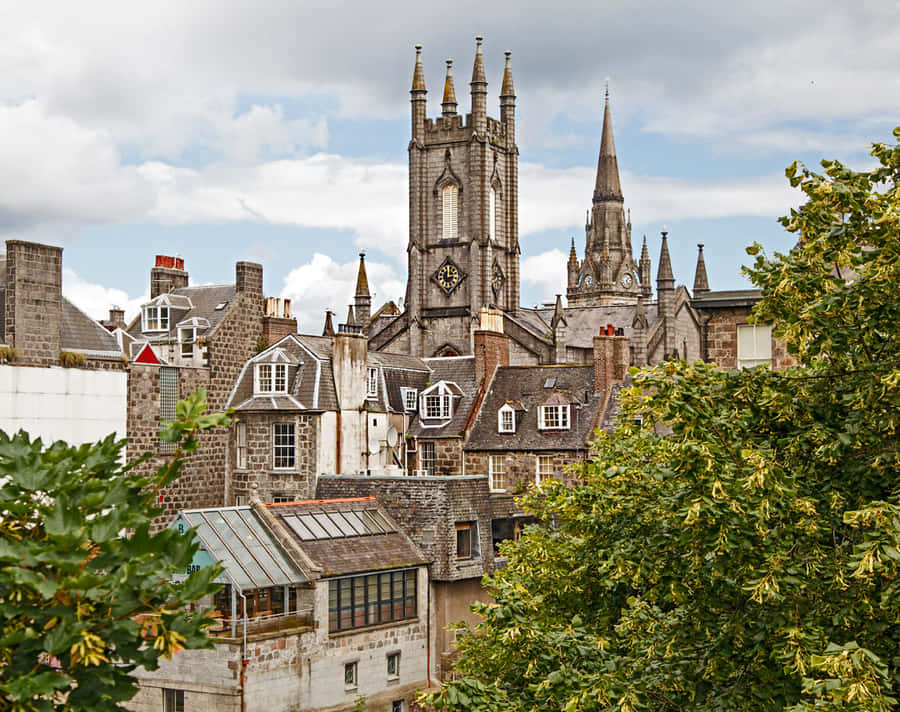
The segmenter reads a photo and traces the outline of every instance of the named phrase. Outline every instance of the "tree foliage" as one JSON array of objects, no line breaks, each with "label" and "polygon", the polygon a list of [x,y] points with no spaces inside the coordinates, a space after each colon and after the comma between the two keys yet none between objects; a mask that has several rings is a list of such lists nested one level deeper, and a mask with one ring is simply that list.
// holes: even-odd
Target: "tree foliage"
[{"label": "tree foliage", "polygon": [[154,474],[140,475],[134,467],[150,455],[123,466],[124,442],[111,436],[98,443],[72,447],[60,441],[47,447],[22,432],[11,437],[0,431],[0,671],[0,710],[117,710],[138,691],[131,673],[137,666],[155,670],[160,656],[170,657],[182,649],[208,646],[205,628],[212,622],[200,612],[190,613],[188,606],[219,587],[211,581],[221,570],[206,566],[177,584],[170,577],[185,572],[196,550],[195,540],[168,529],[151,535],[151,521],[163,511],[154,505],[160,490],[178,477],[185,454],[195,450],[197,432],[228,423],[224,414],[204,415],[206,392],[202,389],[177,406],[178,420],[167,425],[160,437],[181,446]]},{"label": "tree foliage", "polygon": [[476,607],[483,618],[460,642],[459,678],[428,700],[440,710],[584,710],[887,710],[896,708],[900,681],[900,473],[897,430],[900,414],[900,144],[872,146],[877,168],[857,173],[835,161],[824,161],[821,175],[795,163],[786,171],[792,185],[803,190],[807,202],[781,221],[799,240],[790,253],[767,257],[757,244],[748,249],[756,263],[745,271],[763,292],[756,319],[771,324],[803,366],[775,372],[763,368],[728,372],[703,363],[670,362],[636,373],[622,396],[622,413],[615,436],[601,434],[583,486],[568,488],[555,482],[523,498],[522,505],[546,522],[506,549],[508,565],[487,582],[495,602]]}]

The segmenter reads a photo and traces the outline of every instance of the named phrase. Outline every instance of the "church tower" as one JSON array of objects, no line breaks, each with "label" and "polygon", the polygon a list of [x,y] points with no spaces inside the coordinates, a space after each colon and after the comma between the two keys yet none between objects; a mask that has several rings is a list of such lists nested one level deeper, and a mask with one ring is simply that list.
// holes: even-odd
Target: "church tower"
[{"label": "church tower", "polygon": [[601,143],[592,206],[585,224],[586,243],[584,260],[578,262],[573,248],[569,258],[567,298],[569,306],[598,306],[614,304],[636,304],[639,296],[649,288],[649,264],[642,272],[633,258],[630,215],[626,218],[615,150],[608,87],[605,102]]},{"label": "church tower", "polygon": [[409,146],[409,212],[408,277],[406,301],[410,353],[421,356],[472,354],[472,331],[482,307],[492,306],[506,311],[517,311],[519,296],[518,189],[518,151],[515,140],[515,93],[508,51],[500,92],[500,120],[487,116],[488,89],[482,52],[482,38],[478,36],[470,86],[471,114],[458,115],[452,61],[448,59],[440,115],[432,120],[426,116],[426,91],[420,46],[417,46],[411,93],[412,137]]}]

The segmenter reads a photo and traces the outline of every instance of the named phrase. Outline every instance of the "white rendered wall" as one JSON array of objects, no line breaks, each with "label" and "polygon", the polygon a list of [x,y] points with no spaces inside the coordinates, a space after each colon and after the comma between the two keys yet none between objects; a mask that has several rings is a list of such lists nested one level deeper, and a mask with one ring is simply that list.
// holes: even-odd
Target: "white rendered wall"
[{"label": "white rendered wall", "polygon": [[0,429],[11,435],[21,429],[29,433],[32,438],[41,437],[46,444],[62,439],[71,444],[81,444],[99,440],[114,432],[121,438],[126,436],[127,375],[124,371],[100,371],[55,367],[46,368],[0,365]]}]

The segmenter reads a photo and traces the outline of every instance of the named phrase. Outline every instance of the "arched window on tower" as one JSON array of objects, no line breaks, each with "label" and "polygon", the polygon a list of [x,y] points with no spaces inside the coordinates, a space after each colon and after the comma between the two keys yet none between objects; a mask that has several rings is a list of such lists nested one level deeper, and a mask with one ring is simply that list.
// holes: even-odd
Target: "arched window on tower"
[{"label": "arched window on tower", "polygon": [[447,240],[454,240],[458,238],[458,187],[451,183],[444,186],[442,190],[442,239]]},{"label": "arched window on tower", "polygon": [[495,188],[491,186],[489,197],[489,235],[490,239],[495,240],[497,239],[497,194]]}]

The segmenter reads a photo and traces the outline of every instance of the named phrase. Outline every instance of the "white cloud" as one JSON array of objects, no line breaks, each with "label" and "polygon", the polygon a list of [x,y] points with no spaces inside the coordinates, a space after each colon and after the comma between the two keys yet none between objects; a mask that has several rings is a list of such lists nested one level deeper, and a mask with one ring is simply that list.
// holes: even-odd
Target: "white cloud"
[{"label": "white cloud", "polygon": [[337,155],[317,154],[306,158],[278,160],[239,170],[227,165],[217,164],[200,171],[176,167],[158,162],[145,164],[140,169],[141,175],[158,186],[159,198],[157,207],[148,217],[162,222],[179,223],[251,219],[280,224],[291,224],[324,228],[349,229],[356,233],[358,246],[378,248],[386,253],[405,250],[407,238],[407,166],[389,163],[373,164]]},{"label": "white cloud", "polygon": [[25,230],[40,223],[107,222],[132,219],[144,215],[154,200],[154,190],[135,169],[122,166],[117,148],[108,134],[80,126],[67,117],[51,114],[40,100],[29,100],[17,106],[0,106],[0,171],[0,234],[19,235]]},{"label": "white cloud", "polygon": [[141,304],[148,300],[148,295],[131,297],[121,289],[109,288],[83,280],[79,275],[72,270],[64,267],[62,275],[62,289],[63,295],[89,316],[98,320],[108,318],[110,307],[115,306],[124,309],[126,322],[128,322],[139,313]]},{"label": "white cloud", "polygon": [[[799,202],[799,193],[791,189],[783,175],[717,180],[693,180],[665,177],[643,176],[623,171],[621,177],[627,207],[633,210],[635,222],[648,223],[696,218],[716,218],[732,216],[772,216],[784,214]],[[591,191],[594,181],[594,168],[551,169],[537,164],[524,163],[520,169],[520,223],[522,236],[548,229],[558,229],[583,224],[585,212],[591,205]]]},{"label": "white cloud", "polygon": [[[329,309],[335,312],[334,321],[335,327],[346,320],[348,305],[353,302],[359,262],[355,261],[339,264],[329,256],[316,252],[309,262],[293,269],[286,277],[280,296],[292,300],[292,314],[297,317],[300,333],[320,333],[324,323],[325,311]],[[366,260],[366,269],[372,301],[372,313],[389,300],[397,301],[403,298],[405,291],[405,280],[399,279],[391,265]]]},{"label": "white cloud", "polygon": [[522,259],[520,267],[521,278],[527,292],[538,295],[542,302],[555,300],[555,296],[566,284],[567,276],[566,267],[567,255],[556,248],[548,251]]}]

